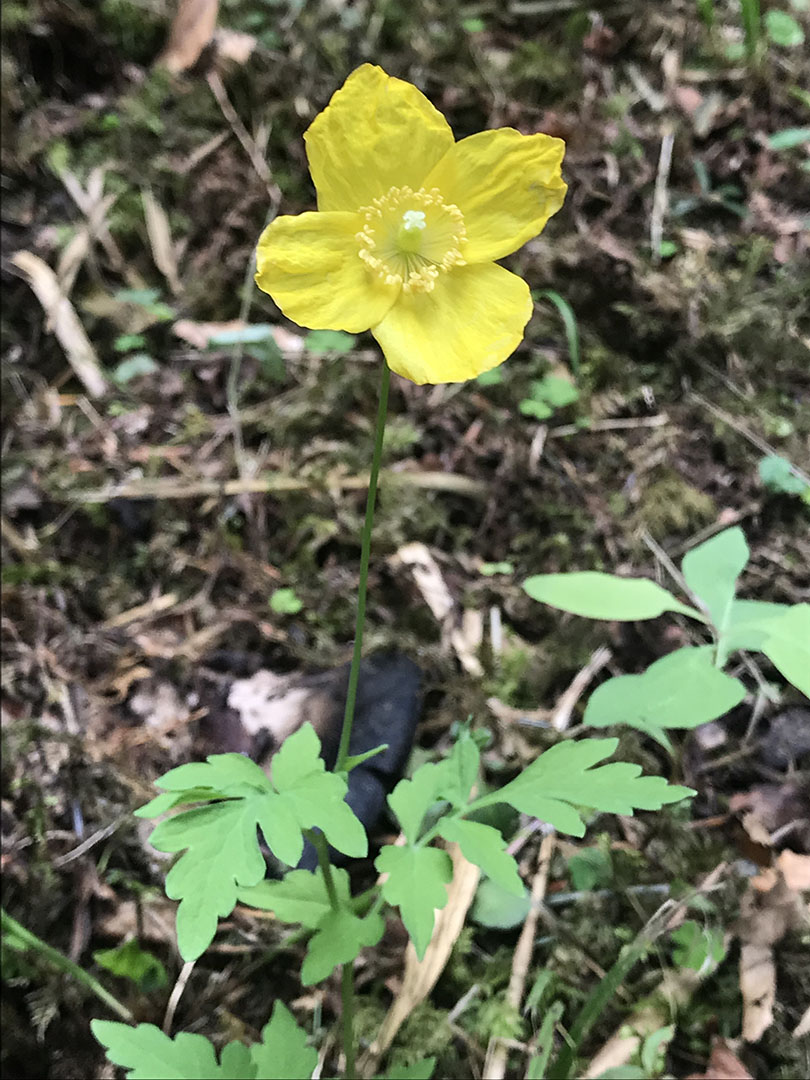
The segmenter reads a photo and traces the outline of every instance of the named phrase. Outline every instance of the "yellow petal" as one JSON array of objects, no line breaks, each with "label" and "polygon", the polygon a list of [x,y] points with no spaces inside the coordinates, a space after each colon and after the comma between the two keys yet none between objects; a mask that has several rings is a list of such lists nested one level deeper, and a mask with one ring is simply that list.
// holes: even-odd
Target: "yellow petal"
[{"label": "yellow petal", "polygon": [[465,381],[498,365],[510,355],[521,341],[524,329],[532,313],[532,302],[528,286],[523,280],[497,264],[490,263],[456,268],[437,279],[434,289],[427,293],[402,293],[393,307],[372,332],[379,343],[392,370],[416,383],[448,383]]},{"label": "yellow petal", "polygon": [[391,187],[408,186],[418,190],[428,173],[454,143],[453,134],[446,120],[414,85],[389,76],[378,67],[366,63],[353,72],[332,98],[326,109],[315,118],[304,136],[312,178],[317,192],[319,210],[356,210],[385,195]]},{"label": "yellow petal", "polygon": [[264,230],[258,242],[256,283],[270,295],[285,315],[299,325],[313,329],[331,329],[357,333],[367,329],[381,320],[393,304],[399,292],[399,286],[384,285],[378,276],[371,273],[360,258],[356,236],[363,223],[361,216],[354,213],[324,213],[309,212],[296,216],[279,216]]},{"label": "yellow petal", "polygon": [[426,188],[438,187],[444,200],[459,207],[463,215],[468,241],[463,254],[468,263],[497,260],[516,250],[543,229],[549,217],[561,207],[567,188],[559,173],[565,149],[564,141],[542,134],[524,135],[509,127],[475,134],[456,143],[430,173],[423,184]]}]

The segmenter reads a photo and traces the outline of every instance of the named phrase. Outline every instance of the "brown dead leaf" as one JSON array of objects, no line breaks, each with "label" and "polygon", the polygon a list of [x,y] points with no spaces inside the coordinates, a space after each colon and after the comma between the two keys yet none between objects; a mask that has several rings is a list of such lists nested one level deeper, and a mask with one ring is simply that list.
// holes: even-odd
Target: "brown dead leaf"
[{"label": "brown dead leaf", "polygon": [[806,916],[799,895],[787,886],[783,877],[779,875],[773,887],[768,890],[749,888],[741,899],[740,915],[735,929],[742,943],[764,946],[770,946],[780,941],[788,931],[801,925]]},{"label": "brown dead leaf", "polygon": [[250,34],[220,27],[215,31],[214,40],[217,57],[232,61],[237,64],[241,65],[246,63],[255,49],[258,43],[256,38]]},{"label": "brown dead leaf", "polygon": [[758,888],[750,887],[741,900],[740,915],[736,928],[742,945],[739,964],[739,975],[743,1006],[742,1037],[748,1042],[757,1042],[773,1022],[773,1009],[776,991],[776,978],[773,947],[788,931],[807,922],[807,914],[797,893],[788,886],[783,875],[779,874],[773,887],[763,892],[771,875],[763,875]]},{"label": "brown dead leaf", "polygon": [[177,296],[182,288],[179,278],[178,271],[168,218],[165,212],[150,191],[142,190],[142,200],[148,236],[153,257],[155,264],[165,278],[173,295]]},{"label": "brown dead leaf", "polygon": [[157,61],[175,75],[193,67],[213,38],[217,23],[219,0],[180,0],[171,28],[168,45]]},{"label": "brown dead leaf", "polygon": [[710,1057],[705,1072],[700,1074],[696,1073],[691,1074],[685,1080],[753,1080],[752,1075],[724,1040],[718,1039],[712,1046]]},{"label": "brown dead leaf", "polygon": [[24,249],[13,254],[10,261],[21,271],[40,303],[47,317],[48,329],[52,331],[61,345],[72,368],[85,387],[90,397],[101,397],[106,393],[107,386],[97,355],[72,305],[61,289],[55,273],[41,258]]},{"label": "brown dead leaf", "polygon": [[436,620],[441,623],[450,616],[454,608],[454,602],[437,563],[427,546],[419,541],[403,545],[390,560],[395,567],[403,565],[409,568],[419,592]]},{"label": "brown dead leaf", "polygon": [[810,891],[810,855],[797,853],[785,848],[777,858],[777,865],[781,871],[785,882],[788,888],[797,892]]},{"label": "brown dead leaf", "polygon": [[160,898],[145,897],[138,903],[128,900],[120,902],[113,911],[95,921],[94,930],[99,934],[119,941],[136,936],[143,942],[166,944],[174,945],[176,940],[175,923],[176,905],[170,901]]},{"label": "brown dead leaf", "polygon": [[742,946],[739,965],[739,975],[743,1004],[742,1037],[747,1042],[757,1042],[774,1021],[773,1010],[776,992],[776,975],[772,947],[748,944]]},{"label": "brown dead leaf", "polygon": [[785,782],[781,784],[761,784],[748,792],[735,794],[729,799],[729,808],[733,814],[746,811],[741,818],[741,823],[752,840],[767,847],[787,840],[796,841],[803,846],[810,846],[810,804],[806,793],[797,784]]}]

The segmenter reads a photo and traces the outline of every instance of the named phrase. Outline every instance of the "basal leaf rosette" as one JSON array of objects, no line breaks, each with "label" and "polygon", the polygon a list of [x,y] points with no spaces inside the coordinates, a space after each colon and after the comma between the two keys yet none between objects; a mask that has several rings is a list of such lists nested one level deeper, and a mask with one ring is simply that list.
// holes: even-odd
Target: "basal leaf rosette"
[{"label": "basal leaf rosette", "polygon": [[417,88],[367,63],[354,71],[305,133],[307,154],[318,201],[318,211],[276,218],[263,232],[257,248],[257,283],[291,320],[309,328],[374,333],[392,370],[417,383],[462,382],[498,365],[512,353],[521,340],[533,307],[527,283],[496,263],[539,233],[562,204],[567,188],[560,175],[565,143],[544,134],[524,135],[511,128],[484,131],[456,142],[447,121]]}]

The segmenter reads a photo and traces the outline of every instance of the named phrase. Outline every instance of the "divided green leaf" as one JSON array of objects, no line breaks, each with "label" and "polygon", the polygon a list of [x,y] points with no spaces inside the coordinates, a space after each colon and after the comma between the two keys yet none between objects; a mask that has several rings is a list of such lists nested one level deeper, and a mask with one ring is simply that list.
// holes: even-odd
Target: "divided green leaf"
[{"label": "divided green leaf", "polygon": [[337,965],[352,962],[365,946],[375,946],[380,940],[384,931],[384,921],[378,913],[372,913],[363,918],[359,917],[347,906],[342,906],[337,910],[329,910],[320,923],[308,946],[308,951],[301,970],[302,985],[312,985],[328,977]]},{"label": "divided green leaf", "polygon": [[[123,1023],[92,1019],[91,1028],[94,1036],[105,1048],[110,1061],[129,1070],[129,1080],[236,1080],[230,1070],[226,1072],[216,1058],[214,1047],[208,1039],[198,1034],[180,1033],[172,1039],[153,1024],[140,1024],[134,1027]],[[240,1075],[252,1078],[256,1072],[244,1072]],[[242,1047],[244,1054],[248,1055],[247,1048]]]},{"label": "divided green leaf", "polygon": [[317,1064],[318,1051],[306,1045],[306,1035],[283,1003],[276,1000],[271,1018],[262,1033],[262,1041],[249,1047],[234,1040],[224,1047],[218,1063],[212,1042],[200,1034],[180,1033],[172,1039],[153,1024],[130,1025],[102,1020],[91,1020],[94,1037],[105,1047],[109,1061],[128,1070],[128,1080],[270,1080],[309,1080]]},{"label": "divided green leaf", "polygon": [[700,618],[699,613],[682,603],[656,583],[645,579],[623,578],[595,571],[531,576],[522,587],[531,598],[577,615],[598,619],[629,621],[655,618],[668,610]]},{"label": "divided green leaf", "polygon": [[[280,880],[266,879],[251,887],[239,888],[237,892],[238,901],[252,907],[273,912],[283,922],[298,923],[309,929],[316,929],[331,907],[323,875],[319,869],[314,872],[307,870],[291,870]],[[333,874],[339,898],[348,895],[348,877],[345,870],[334,868]]]},{"label": "divided green leaf", "polygon": [[270,1020],[262,1031],[262,1042],[249,1047],[257,1080],[276,1077],[282,1080],[309,1080],[318,1062],[318,1052],[307,1045],[305,1032],[297,1025],[293,1016],[281,1001],[276,1000]]},{"label": "divided green leaf", "polygon": [[558,831],[577,836],[584,836],[585,826],[575,806],[606,812],[630,815],[636,809],[655,810],[693,794],[692,789],[667,783],[662,777],[641,776],[640,766],[621,762],[595,767],[597,763],[613,753],[618,743],[617,739],[563,741],[545,751],[517,777],[501,789],[477,801],[478,806],[496,802],[507,802],[520,812],[542,819],[555,827]]},{"label": "divided green leaf", "polygon": [[480,751],[469,730],[465,729],[459,735],[448,758],[443,762],[442,785],[439,792],[440,796],[446,799],[455,807],[467,806],[473,788],[478,778],[480,759]]},{"label": "divided green leaf", "polygon": [[[167,773],[158,784],[180,795],[186,786],[194,792],[195,799],[225,800],[181,812],[157,825],[150,841],[160,851],[184,853],[166,877],[166,895],[181,901],[177,917],[178,945],[184,960],[195,959],[208,947],[216,931],[217,919],[228,916],[236,903],[238,888],[258,885],[265,873],[265,863],[258,844],[257,827],[261,830],[269,847],[281,861],[293,866],[303,854],[303,829],[320,828],[331,845],[351,856],[364,856],[368,850],[365,830],[344,800],[347,788],[344,778],[325,770],[317,735],[311,725],[307,724],[287,739],[273,761],[272,783],[255,763],[239,754],[213,755],[206,762],[182,766]],[[154,811],[154,803],[140,812]]]},{"label": "divided green leaf", "polygon": [[383,896],[390,905],[399,906],[403,921],[412,941],[418,957],[422,959],[433,932],[434,910],[444,908],[448,899],[447,886],[452,879],[452,862],[446,851],[435,848],[387,845],[383,847],[374,864],[379,873],[389,875],[382,886]]},{"label": "divided green leaf", "polygon": [[408,842],[412,844],[416,842],[425,815],[432,805],[436,802],[447,783],[447,760],[437,763],[425,763],[415,772],[411,780],[403,780],[398,783],[388,798],[389,806],[397,818]]},{"label": "divided green leaf", "polygon": [[684,647],[658,660],[640,675],[623,675],[608,680],[591,695],[584,714],[584,723],[594,727],[604,727],[623,723],[648,733],[669,747],[662,729],[690,729],[723,715],[742,701],[745,695],[745,687],[740,681],[727,675],[712,664],[710,648]]},{"label": "divided green leaf", "polygon": [[376,944],[382,935],[384,927],[382,919],[377,914],[359,918],[353,910],[350,894],[348,872],[334,867],[331,872],[340,908],[333,910],[321,869],[312,872],[304,870],[291,871],[280,881],[265,880],[253,887],[238,890],[238,901],[254,907],[272,911],[285,922],[298,923],[315,932],[308,945],[308,951],[302,969],[302,983],[308,986],[327,977],[337,965],[353,961],[363,947]]},{"label": "divided green leaf", "polygon": [[525,888],[514,859],[506,850],[506,845],[499,831],[491,826],[459,818],[447,817],[440,820],[438,827],[441,836],[448,841],[458,843],[464,856],[472,863],[479,867],[487,876],[506,890],[517,896],[523,896]]}]

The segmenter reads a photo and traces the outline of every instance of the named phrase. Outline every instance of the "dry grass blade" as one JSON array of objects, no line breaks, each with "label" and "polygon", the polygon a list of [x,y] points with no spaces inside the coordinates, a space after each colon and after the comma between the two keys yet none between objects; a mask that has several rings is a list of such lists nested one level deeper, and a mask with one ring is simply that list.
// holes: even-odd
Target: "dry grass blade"
[{"label": "dry grass blade", "polygon": [[480,876],[480,869],[465,858],[456,843],[449,846],[453,862],[453,878],[448,890],[448,904],[437,913],[433,935],[422,962],[418,960],[412,944],[407,947],[405,973],[402,987],[384,1020],[377,1037],[359,1064],[359,1072],[368,1077],[376,1068],[378,1061],[391,1045],[398,1031],[413,1011],[429,994],[445,967],[453,947],[464,925],[467,913],[475,895]]},{"label": "dry grass blade", "polygon": [[[105,218],[107,211],[112,204],[103,198],[104,179],[106,174],[106,166],[98,166],[91,171],[87,181],[87,189],[83,188],[77,177],[68,170],[61,171],[58,176],[71,198],[87,219],[89,231],[89,239],[97,239],[104,250],[114,270],[122,276],[131,288],[142,288],[144,283],[140,276],[131,268],[111,234]],[[66,253],[62,260],[67,261]],[[63,274],[60,270],[60,281]]]},{"label": "dry grass blade", "polygon": [[147,230],[154,262],[165,278],[173,295],[177,296],[182,290],[171,235],[168,216],[149,190],[142,190],[142,200]]},{"label": "dry grass blade", "polygon": [[[537,866],[531,890],[531,905],[522,929],[515,951],[507,994],[507,1002],[516,1012],[520,1009],[533,953],[541,904],[546,894],[550,867],[557,835],[552,831],[544,837],[540,847]],[[503,1080],[506,1070],[508,1047],[502,1039],[492,1039],[488,1048],[483,1074],[490,1080]]]},{"label": "dry grass blade", "polygon": [[46,315],[49,329],[54,333],[63,349],[71,366],[91,397],[101,397],[106,393],[107,385],[96,353],[80,322],[73,306],[63,292],[55,273],[45,262],[31,252],[19,251],[11,257],[11,263],[20,270],[37,297]]},{"label": "dry grass blade", "polygon": [[[219,480],[166,477],[135,479],[96,489],[78,490],[52,490],[48,494],[55,499],[78,504],[105,503],[115,498],[142,499],[182,499],[202,497],[224,497],[243,494],[260,494],[325,490],[324,486],[315,481],[276,473],[267,475],[237,479]],[[486,486],[478,481],[454,474],[437,472],[387,472],[381,473],[380,483],[400,484],[426,490],[450,492],[479,499],[486,493]],[[334,487],[339,492],[366,490],[368,475],[342,477]]]},{"label": "dry grass blade", "polygon": [[168,44],[157,61],[175,75],[192,68],[213,38],[217,23],[219,0],[180,0],[170,31]]}]

